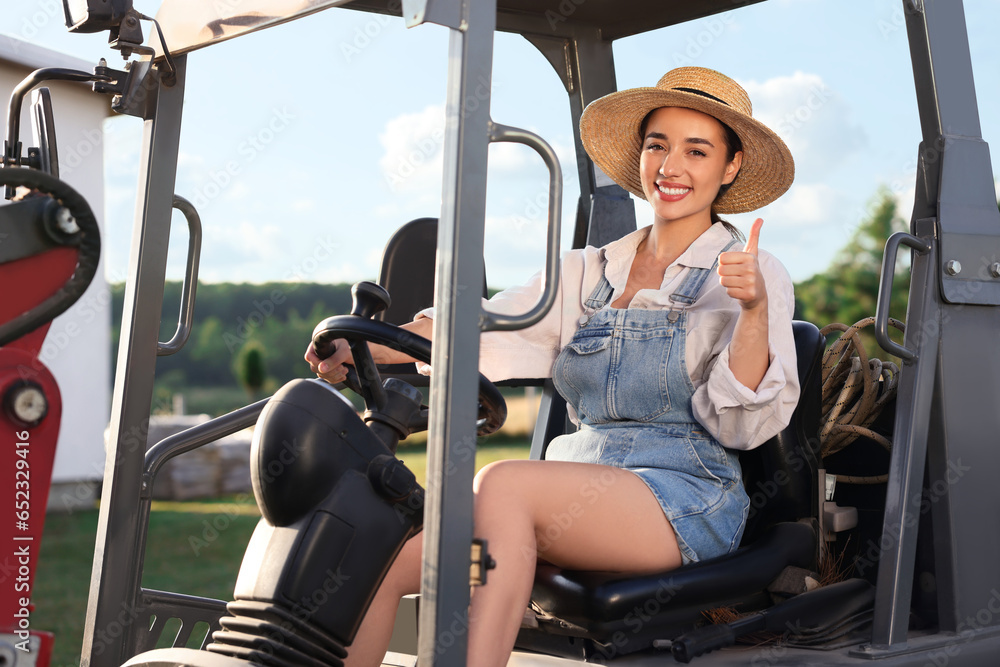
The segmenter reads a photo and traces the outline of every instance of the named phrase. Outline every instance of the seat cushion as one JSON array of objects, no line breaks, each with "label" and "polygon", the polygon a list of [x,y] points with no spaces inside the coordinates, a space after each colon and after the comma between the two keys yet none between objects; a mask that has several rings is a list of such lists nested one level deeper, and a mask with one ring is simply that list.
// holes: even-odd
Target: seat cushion
[{"label": "seat cushion", "polygon": [[743,603],[762,592],[788,565],[813,569],[816,564],[817,538],[814,528],[806,522],[774,524],[755,542],[732,553],[665,572],[640,576],[626,576],[619,573],[568,571],[549,565],[539,565],[531,599],[553,622],[546,624],[557,633],[584,635],[599,642],[619,644],[623,636],[629,642],[629,651],[644,648],[655,638],[671,638],[700,618],[702,610]]}]

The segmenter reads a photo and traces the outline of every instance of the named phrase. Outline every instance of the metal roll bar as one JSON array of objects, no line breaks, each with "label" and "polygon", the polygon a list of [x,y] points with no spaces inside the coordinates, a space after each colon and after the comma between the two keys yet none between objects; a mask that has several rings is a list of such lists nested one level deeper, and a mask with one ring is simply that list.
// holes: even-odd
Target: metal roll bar
[{"label": "metal roll bar", "polygon": [[555,301],[557,291],[560,260],[558,252],[561,232],[562,177],[558,158],[550,145],[538,135],[526,130],[490,122],[489,127],[489,142],[494,143],[507,142],[523,144],[533,149],[541,156],[549,171],[548,220],[546,243],[546,259],[542,293],[535,305],[525,313],[518,315],[508,315],[497,313],[484,309],[480,317],[480,330],[485,331],[516,330],[528,327],[538,322],[549,312]]},{"label": "metal roll bar", "polygon": [[193,324],[202,235],[202,229],[200,217],[191,202],[175,194],[173,198],[173,207],[181,212],[187,221],[189,232],[189,239],[185,277],[183,282],[177,329],[170,341],[157,343],[157,356],[167,356],[178,352],[185,344],[191,332]]}]

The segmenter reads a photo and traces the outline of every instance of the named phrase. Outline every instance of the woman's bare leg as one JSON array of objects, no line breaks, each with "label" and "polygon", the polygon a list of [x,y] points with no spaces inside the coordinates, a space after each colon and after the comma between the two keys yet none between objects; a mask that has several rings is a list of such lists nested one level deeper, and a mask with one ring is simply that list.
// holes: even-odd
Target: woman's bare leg
[{"label": "woman's bare leg", "polygon": [[[488,540],[490,554],[498,565],[488,573],[488,584],[474,589],[469,616],[468,667],[503,666],[507,661],[529,600],[537,558],[571,569],[643,572],[666,570],[681,565],[681,557],[673,530],[652,493],[636,475],[620,469],[583,463],[513,460],[487,465],[475,479],[475,536]],[[380,588],[351,647],[347,663],[349,667],[371,667],[379,665],[388,644],[400,598],[419,591],[421,575],[422,533],[407,542]]]},{"label": "woman's bare leg", "polygon": [[348,649],[349,653],[345,664],[349,667],[375,667],[381,664],[391,637],[397,611],[402,596],[418,593],[420,588],[423,533],[420,533],[406,543],[387,574],[364,618],[354,641]]},{"label": "woman's bare leg", "polygon": [[488,540],[489,550],[498,566],[489,572],[487,585],[475,588],[470,608],[469,667],[505,666],[529,600],[537,557],[571,569],[646,572],[671,569],[681,565],[681,557],[674,532],[652,493],[636,474],[615,468],[582,463],[514,460],[498,462],[484,468],[476,478],[475,536]]}]

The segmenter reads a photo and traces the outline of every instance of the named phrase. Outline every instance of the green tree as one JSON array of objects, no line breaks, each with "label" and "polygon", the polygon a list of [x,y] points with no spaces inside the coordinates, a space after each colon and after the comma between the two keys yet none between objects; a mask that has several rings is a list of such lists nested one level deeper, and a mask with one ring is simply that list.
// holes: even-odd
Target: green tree
[{"label": "green tree", "polygon": [[236,375],[252,401],[259,395],[267,380],[267,370],[265,360],[265,348],[260,342],[254,339],[249,339],[241,348],[236,358]]},{"label": "green tree", "polygon": [[[834,322],[850,325],[875,314],[885,241],[893,233],[907,228],[905,221],[898,215],[896,201],[887,189],[882,187],[870,203],[868,217],[861,222],[848,242],[835,256],[827,270],[795,285],[797,317],[814,323],[821,327]],[[898,264],[890,301],[890,316],[904,320],[910,278],[909,263],[901,260]],[[880,357],[886,356],[878,347],[870,329],[863,334],[868,352]]]},{"label": "green tree", "polygon": [[184,360],[189,384],[199,386],[223,385],[232,382],[234,377],[232,364],[233,354],[228,348],[225,342],[223,325],[217,316],[209,315],[199,325],[194,327],[188,344],[190,348],[190,358]]}]

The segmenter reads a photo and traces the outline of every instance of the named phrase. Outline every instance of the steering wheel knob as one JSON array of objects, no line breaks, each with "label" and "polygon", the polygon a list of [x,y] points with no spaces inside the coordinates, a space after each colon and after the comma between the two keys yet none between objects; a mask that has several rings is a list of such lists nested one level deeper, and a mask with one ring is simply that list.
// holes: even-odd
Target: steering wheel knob
[{"label": "steering wheel knob", "polygon": [[382,286],[370,281],[362,281],[354,285],[351,290],[352,298],[352,306],[351,315],[359,316],[368,319],[387,309],[391,302],[389,294]]}]

